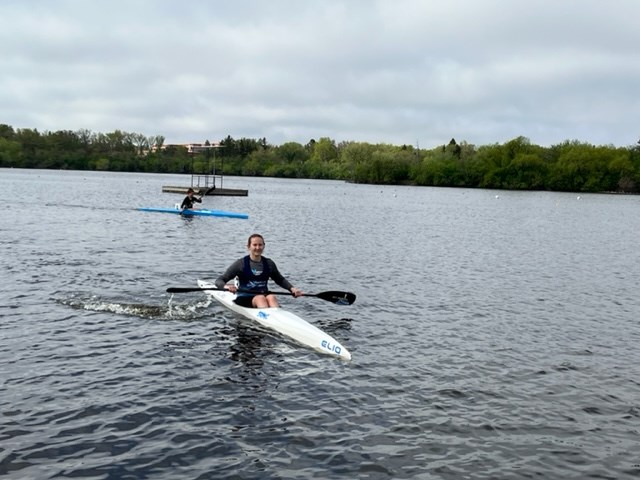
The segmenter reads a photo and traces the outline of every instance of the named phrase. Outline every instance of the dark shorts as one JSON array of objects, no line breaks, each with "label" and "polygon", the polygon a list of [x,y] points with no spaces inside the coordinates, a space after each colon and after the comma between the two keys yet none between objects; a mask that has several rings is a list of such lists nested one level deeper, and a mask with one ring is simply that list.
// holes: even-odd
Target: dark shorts
[{"label": "dark shorts", "polygon": [[252,295],[244,295],[242,296],[237,296],[234,302],[239,305],[243,307],[250,308],[254,308],[252,304],[252,299],[255,297]]}]

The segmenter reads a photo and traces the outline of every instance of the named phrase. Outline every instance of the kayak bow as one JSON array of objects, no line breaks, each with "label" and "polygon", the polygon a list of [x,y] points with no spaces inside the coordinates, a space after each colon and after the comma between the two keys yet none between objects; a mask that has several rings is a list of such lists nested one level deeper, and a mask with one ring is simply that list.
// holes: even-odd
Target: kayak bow
[{"label": "kayak bow", "polygon": [[[351,360],[351,353],[334,338],[295,314],[279,307],[275,308],[249,308],[241,306],[235,303],[236,294],[227,291],[215,290],[206,290],[205,293],[229,309],[263,326],[314,350],[321,353],[326,354],[345,360]],[[202,280],[198,280],[198,287],[203,288],[215,288],[215,284]]]}]

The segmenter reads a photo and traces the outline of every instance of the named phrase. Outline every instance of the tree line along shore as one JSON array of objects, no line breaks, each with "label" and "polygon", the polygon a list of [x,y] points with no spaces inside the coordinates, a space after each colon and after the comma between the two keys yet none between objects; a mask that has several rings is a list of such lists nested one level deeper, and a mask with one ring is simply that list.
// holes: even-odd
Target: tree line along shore
[{"label": "tree line along shore", "polygon": [[448,143],[431,148],[420,148],[410,145],[375,144],[353,141],[336,142],[326,137],[311,140],[305,145],[293,141],[271,146],[265,138],[257,139],[227,137],[218,141],[191,145],[167,145],[163,136],[148,136],[120,131],[97,133],[85,129],[74,131],[39,132],[35,129],[17,129],[0,123],[0,168],[19,168],[93,170],[162,173],[210,174],[213,167],[216,174],[246,176],[343,180],[357,183],[552,191],[640,193],[640,143],[626,147],[595,145],[571,139],[548,147],[532,144],[528,138],[521,136],[503,143],[478,146],[452,139]]}]

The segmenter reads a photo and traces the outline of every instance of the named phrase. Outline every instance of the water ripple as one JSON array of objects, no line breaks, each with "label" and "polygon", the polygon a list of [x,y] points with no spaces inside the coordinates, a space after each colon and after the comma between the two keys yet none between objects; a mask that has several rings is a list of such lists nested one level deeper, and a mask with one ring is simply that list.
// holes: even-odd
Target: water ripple
[{"label": "water ripple", "polygon": [[[636,197],[584,196],[582,202],[567,202],[565,195],[546,192],[502,193],[500,203],[487,191],[355,185],[334,182],[234,179],[250,183],[251,197],[204,199],[219,209],[249,212],[250,221],[217,221],[143,215],[128,206],[167,203],[160,185],[184,183],[185,177],[85,172],[4,171],[0,179],[0,195],[9,208],[25,188],[37,193],[34,202],[5,210],[0,235],[3,303],[0,307],[0,476],[12,480],[55,478],[119,479],[230,478],[254,479],[315,478],[419,479],[636,478],[640,475],[637,447],[640,412],[638,295],[640,258],[633,233],[640,230]],[[199,294],[166,295],[168,285],[194,285],[197,277],[211,278],[244,253],[243,243],[253,230],[265,233],[269,252],[286,275],[308,291],[353,290],[359,298],[353,306],[338,306],[312,298],[281,298],[283,305],[340,339],[353,353],[352,362],[339,362],[302,348],[229,312]],[[69,204],[69,188],[87,204]]]}]

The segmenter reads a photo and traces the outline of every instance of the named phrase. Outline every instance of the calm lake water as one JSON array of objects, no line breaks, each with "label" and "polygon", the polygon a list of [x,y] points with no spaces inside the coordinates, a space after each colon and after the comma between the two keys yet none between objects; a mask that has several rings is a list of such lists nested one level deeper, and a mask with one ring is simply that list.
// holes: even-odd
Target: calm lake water
[{"label": "calm lake water", "polygon": [[[205,197],[203,207],[249,213],[249,220],[183,217],[135,211],[142,206],[171,206],[183,196],[161,192],[164,185],[190,185],[190,176],[0,169],[0,262],[2,270],[0,316],[0,476],[9,479],[81,478],[86,479],[413,479],[638,478],[640,471],[640,196],[369,186],[337,182],[226,177],[224,187],[249,189],[249,197]],[[265,235],[267,254],[293,283],[309,293],[342,289],[358,294],[353,306],[340,306],[314,298],[281,297],[281,304],[333,335],[352,352],[351,363],[324,356],[260,330],[197,293],[168,295],[169,286],[195,286],[196,278],[214,278],[245,251],[246,238],[255,231]]]}]

